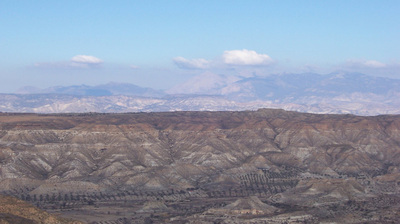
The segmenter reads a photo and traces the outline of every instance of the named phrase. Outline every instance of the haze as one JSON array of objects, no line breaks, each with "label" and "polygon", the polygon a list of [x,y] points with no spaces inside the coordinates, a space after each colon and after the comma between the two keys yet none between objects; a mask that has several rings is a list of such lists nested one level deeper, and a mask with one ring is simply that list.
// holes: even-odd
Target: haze
[{"label": "haze", "polygon": [[337,71],[360,72],[368,75],[400,78],[400,34],[400,18],[397,14],[400,10],[400,2],[395,0],[379,1],[114,1],[25,1],[2,0],[0,4],[0,79],[0,92],[9,93],[27,85],[42,88],[58,85],[96,85],[112,82],[132,83],[140,86],[161,89],[169,89],[182,83],[197,75],[207,72],[226,75],[256,76],[266,76],[272,74],[313,72],[324,74]]}]

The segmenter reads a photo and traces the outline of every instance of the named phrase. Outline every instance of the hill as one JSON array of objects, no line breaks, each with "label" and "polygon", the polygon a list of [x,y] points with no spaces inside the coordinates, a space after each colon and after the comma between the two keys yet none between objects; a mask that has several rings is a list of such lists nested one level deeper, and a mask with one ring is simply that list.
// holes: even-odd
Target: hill
[{"label": "hill", "polygon": [[[400,185],[398,179],[400,168],[400,115],[366,117],[350,115],[321,115],[269,109],[263,109],[256,111],[230,112],[183,112],[104,114],[89,113],[83,114],[0,114],[0,192],[18,197],[49,211],[59,211],[69,217],[88,222],[110,221],[125,218],[132,221],[150,219],[163,223],[179,220],[219,220],[221,213],[206,215],[213,209],[222,208],[242,198],[257,196],[261,201],[279,209],[280,213],[279,220],[295,211],[306,220],[322,220],[338,219],[352,215],[353,223],[384,219],[398,220]],[[151,205],[161,205],[170,212],[165,213],[165,209],[144,209]],[[159,201],[152,204],[145,204],[150,201]]]},{"label": "hill", "polygon": [[13,197],[0,195],[0,223],[21,224],[81,224],[81,222],[64,219],[48,213],[39,209],[28,203],[24,201],[17,199]]}]

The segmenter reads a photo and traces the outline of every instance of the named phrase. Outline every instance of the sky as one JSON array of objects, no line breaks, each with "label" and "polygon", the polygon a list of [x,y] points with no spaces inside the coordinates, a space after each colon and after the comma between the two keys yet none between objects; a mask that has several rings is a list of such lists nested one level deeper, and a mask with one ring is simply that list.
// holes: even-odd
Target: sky
[{"label": "sky", "polygon": [[274,1],[264,0],[210,0],[149,0],[145,1],[121,0],[110,1],[106,0],[0,0],[0,93],[13,92],[24,86],[32,86],[43,88],[59,85],[96,85],[111,82],[129,83],[159,89],[168,89],[199,74],[210,72],[227,75],[238,75],[242,76],[314,72],[324,74],[339,71],[354,72],[400,79],[400,1],[396,0],[279,0]]}]

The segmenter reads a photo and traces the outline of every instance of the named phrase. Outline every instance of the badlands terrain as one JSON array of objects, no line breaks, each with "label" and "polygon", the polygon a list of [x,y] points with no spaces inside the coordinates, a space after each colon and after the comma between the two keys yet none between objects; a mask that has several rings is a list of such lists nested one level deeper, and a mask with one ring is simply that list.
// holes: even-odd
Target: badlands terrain
[{"label": "badlands terrain", "polygon": [[22,222],[29,216],[11,213],[13,204],[27,202],[37,207],[30,210],[39,208],[47,212],[36,210],[44,220],[55,215],[88,223],[108,224],[127,223],[347,223],[398,223],[400,219],[400,115],[386,115],[367,117],[348,115],[327,115],[292,112],[275,109],[262,109],[255,111],[229,112],[177,112],[106,114],[95,113],[73,114],[22,114],[0,113],[0,189],[1,197],[0,223],[6,223],[7,217]]}]

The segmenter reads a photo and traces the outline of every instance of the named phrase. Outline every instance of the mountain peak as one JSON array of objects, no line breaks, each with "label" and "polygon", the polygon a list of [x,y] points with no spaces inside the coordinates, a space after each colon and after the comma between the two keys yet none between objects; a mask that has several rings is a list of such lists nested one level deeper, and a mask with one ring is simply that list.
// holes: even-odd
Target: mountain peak
[{"label": "mountain peak", "polygon": [[209,72],[205,72],[190,79],[182,84],[176,86],[167,91],[167,93],[172,94],[183,94],[181,93],[190,94],[207,94],[212,95],[216,94],[221,95],[221,89],[241,79],[236,76],[230,76],[221,74],[217,74]]}]

